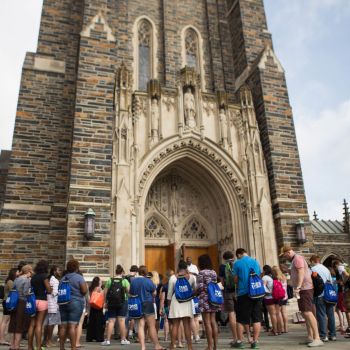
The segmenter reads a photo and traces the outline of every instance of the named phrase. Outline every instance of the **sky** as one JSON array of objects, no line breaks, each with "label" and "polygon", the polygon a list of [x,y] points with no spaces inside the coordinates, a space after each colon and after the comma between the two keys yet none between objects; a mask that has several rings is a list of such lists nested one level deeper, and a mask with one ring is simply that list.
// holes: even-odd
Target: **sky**
[{"label": "sky", "polygon": [[[350,200],[350,86],[350,0],[264,0],[269,30],[272,34],[275,53],[285,69],[290,99],[292,105],[308,205],[310,216],[315,209],[320,219],[342,219],[342,199]],[[22,67],[26,51],[36,52],[42,4],[42,0],[1,0],[0,9],[0,40],[1,44],[0,61],[0,149],[11,149],[12,139]]]}]

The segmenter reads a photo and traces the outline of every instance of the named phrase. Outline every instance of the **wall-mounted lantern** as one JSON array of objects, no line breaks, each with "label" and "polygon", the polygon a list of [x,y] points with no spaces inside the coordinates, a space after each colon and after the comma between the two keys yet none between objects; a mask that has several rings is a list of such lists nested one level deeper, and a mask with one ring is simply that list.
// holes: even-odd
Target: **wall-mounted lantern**
[{"label": "wall-mounted lantern", "polygon": [[307,240],[305,232],[305,224],[303,220],[301,219],[299,219],[296,223],[296,227],[297,239],[299,244],[304,244],[308,241]]},{"label": "wall-mounted lantern", "polygon": [[85,217],[84,234],[87,239],[91,239],[94,238],[95,232],[95,217],[96,215],[93,209],[90,208],[85,212],[84,217]]}]

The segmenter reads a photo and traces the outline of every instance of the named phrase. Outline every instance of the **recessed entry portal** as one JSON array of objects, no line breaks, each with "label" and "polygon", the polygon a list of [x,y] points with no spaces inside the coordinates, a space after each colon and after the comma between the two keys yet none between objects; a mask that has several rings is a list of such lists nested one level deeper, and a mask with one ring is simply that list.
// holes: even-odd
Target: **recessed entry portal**
[{"label": "recessed entry portal", "polygon": [[202,254],[210,254],[216,270],[219,264],[219,257],[224,250],[233,247],[233,234],[231,214],[225,194],[216,181],[203,166],[189,158],[185,157],[171,164],[160,172],[151,186],[145,202],[144,223],[145,262],[149,270],[155,270],[163,274],[169,268],[174,269],[180,258],[191,257],[194,264],[198,263],[198,257]]}]

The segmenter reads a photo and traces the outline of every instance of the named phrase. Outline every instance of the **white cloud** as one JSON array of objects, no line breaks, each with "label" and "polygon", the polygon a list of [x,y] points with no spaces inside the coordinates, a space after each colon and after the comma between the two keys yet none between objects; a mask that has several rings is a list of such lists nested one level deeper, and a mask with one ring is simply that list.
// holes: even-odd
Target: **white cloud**
[{"label": "white cloud", "polygon": [[305,109],[299,113],[296,122],[296,128],[306,190],[310,213],[316,210],[320,218],[327,219],[342,218],[341,202],[344,197],[349,199],[350,189],[350,163],[349,159],[350,141],[350,98],[333,109],[322,110],[318,113],[314,111]]}]

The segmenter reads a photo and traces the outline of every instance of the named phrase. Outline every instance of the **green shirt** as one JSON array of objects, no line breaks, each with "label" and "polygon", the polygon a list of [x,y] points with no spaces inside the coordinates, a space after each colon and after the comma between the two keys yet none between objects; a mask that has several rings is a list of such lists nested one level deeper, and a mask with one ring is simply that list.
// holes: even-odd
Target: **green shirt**
[{"label": "green shirt", "polygon": [[[128,280],[124,278],[119,277],[115,277],[114,280],[122,280],[122,287],[124,288],[125,292],[125,300],[129,299],[128,298],[128,291],[130,287],[130,284]],[[112,278],[109,278],[105,283],[105,289],[109,289],[111,286],[112,282]]]}]

